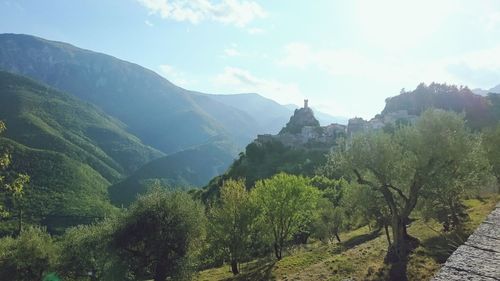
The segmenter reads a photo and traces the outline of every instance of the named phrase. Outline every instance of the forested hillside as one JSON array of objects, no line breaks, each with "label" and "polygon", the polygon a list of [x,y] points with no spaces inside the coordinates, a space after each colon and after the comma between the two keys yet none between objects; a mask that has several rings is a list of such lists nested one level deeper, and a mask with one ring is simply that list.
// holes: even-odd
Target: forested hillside
[{"label": "forested hillside", "polygon": [[65,227],[84,222],[89,222],[109,214],[113,209],[109,202],[107,188],[110,183],[119,180],[126,172],[134,170],[140,165],[162,155],[162,153],[144,145],[140,141],[123,130],[123,125],[100,111],[93,106],[27,78],[0,71],[0,118],[9,124],[1,139],[3,153],[9,152],[12,156],[11,170],[29,175],[31,179],[21,205],[27,222],[34,222],[49,226],[50,231],[60,231]]},{"label": "forested hillside", "polygon": [[126,206],[133,202],[138,196],[145,193],[157,183],[170,189],[196,189],[203,186],[216,175],[222,174],[229,166],[226,164],[234,160],[233,153],[227,152],[236,150],[227,147],[231,144],[224,142],[219,143],[213,143],[175,153],[152,161],[146,164],[124,180],[110,186],[109,191],[111,201],[117,206]]}]

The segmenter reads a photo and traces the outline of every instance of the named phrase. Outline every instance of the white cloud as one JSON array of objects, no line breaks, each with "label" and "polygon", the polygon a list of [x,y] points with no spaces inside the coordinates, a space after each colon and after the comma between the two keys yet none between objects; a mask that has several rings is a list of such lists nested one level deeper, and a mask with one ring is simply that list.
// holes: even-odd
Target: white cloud
[{"label": "white cloud", "polygon": [[205,21],[214,21],[226,24],[231,24],[240,27],[244,27],[249,23],[258,18],[263,18],[267,16],[266,12],[256,1],[238,0],[223,0],[219,1],[205,0],[136,0],[150,11],[151,14],[159,14],[162,18],[180,21],[187,21],[196,24]]},{"label": "white cloud", "polygon": [[154,24],[148,20],[145,20],[144,22],[147,26],[152,27],[154,26]]},{"label": "white cloud", "polygon": [[171,82],[177,85],[178,86],[185,87],[189,86],[191,81],[188,80],[183,72],[179,71],[172,66],[170,65],[164,64],[159,66],[159,74],[164,77]]},{"label": "white cloud", "polygon": [[247,32],[252,35],[262,34],[266,31],[264,29],[260,28],[249,28],[248,27]]},{"label": "white cloud", "polygon": [[237,49],[233,48],[227,48],[224,50],[224,54],[229,57],[233,57],[240,56],[242,55]]},{"label": "white cloud", "polygon": [[217,87],[225,90],[231,93],[240,92],[253,93],[257,93],[272,99],[283,104],[288,104],[292,103],[301,104],[304,96],[297,85],[292,83],[285,83],[273,80],[260,78],[255,76],[248,71],[243,69],[232,67],[226,67],[223,72],[215,77],[214,82]]}]

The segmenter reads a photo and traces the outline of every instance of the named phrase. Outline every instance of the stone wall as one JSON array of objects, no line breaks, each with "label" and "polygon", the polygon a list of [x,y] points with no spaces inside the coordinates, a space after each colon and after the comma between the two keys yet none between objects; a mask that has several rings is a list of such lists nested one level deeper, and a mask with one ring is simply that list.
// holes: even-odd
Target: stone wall
[{"label": "stone wall", "polygon": [[457,281],[461,280],[478,281],[500,281],[500,202],[496,208],[467,240],[464,245],[460,246],[448,259],[443,267],[432,280],[435,281]]}]

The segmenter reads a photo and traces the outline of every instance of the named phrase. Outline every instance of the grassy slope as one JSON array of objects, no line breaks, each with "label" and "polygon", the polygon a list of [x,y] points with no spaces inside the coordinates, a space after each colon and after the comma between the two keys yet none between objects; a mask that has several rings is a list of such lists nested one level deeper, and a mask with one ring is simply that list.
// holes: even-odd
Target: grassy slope
[{"label": "grassy slope", "polygon": [[[233,277],[229,270],[228,266],[203,271],[198,275],[196,280],[201,281],[230,280],[236,281],[251,280],[302,280],[306,281],[327,280],[343,280],[347,278],[354,278],[354,280],[385,280],[387,272],[383,262],[387,247],[386,237],[381,233],[372,234],[367,226],[350,232],[341,234],[342,243],[330,245],[314,242],[291,250],[282,260],[277,262],[270,258],[252,262],[240,265],[243,273],[237,277]],[[421,245],[412,253],[408,266],[409,280],[429,280],[458,245],[462,244],[472,232],[484,219],[491,212],[500,196],[489,198],[483,202],[476,199],[467,200],[466,204],[469,209],[470,220],[466,224],[462,233],[452,233],[444,235],[431,229],[440,229],[436,223],[425,223],[419,219],[414,222],[409,229],[410,234],[420,239]]]}]

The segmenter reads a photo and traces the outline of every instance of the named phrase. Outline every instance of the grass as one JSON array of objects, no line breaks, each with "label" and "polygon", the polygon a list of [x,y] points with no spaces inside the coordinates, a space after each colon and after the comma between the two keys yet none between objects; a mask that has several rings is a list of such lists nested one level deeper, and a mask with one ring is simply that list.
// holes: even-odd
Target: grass
[{"label": "grass", "polygon": [[[383,260],[388,246],[386,238],[382,231],[374,232],[367,227],[363,227],[340,235],[343,243],[327,244],[315,241],[308,244],[290,249],[286,256],[281,260],[277,261],[271,257],[250,262],[241,265],[241,274],[237,276],[232,275],[228,266],[211,269],[200,272],[194,280],[201,281],[208,281],[223,280],[227,281],[274,280],[296,280],[313,281],[326,280],[330,281],[343,280],[387,280],[388,269]],[[415,220],[409,228],[409,234],[419,239],[421,243],[410,256],[408,267],[408,274],[409,280],[429,280],[437,271],[452,252],[461,245],[493,209],[500,196],[493,196],[482,200],[476,199],[470,199],[465,201],[470,218],[461,229],[444,235],[439,224],[435,222],[425,222],[420,219]]]}]

